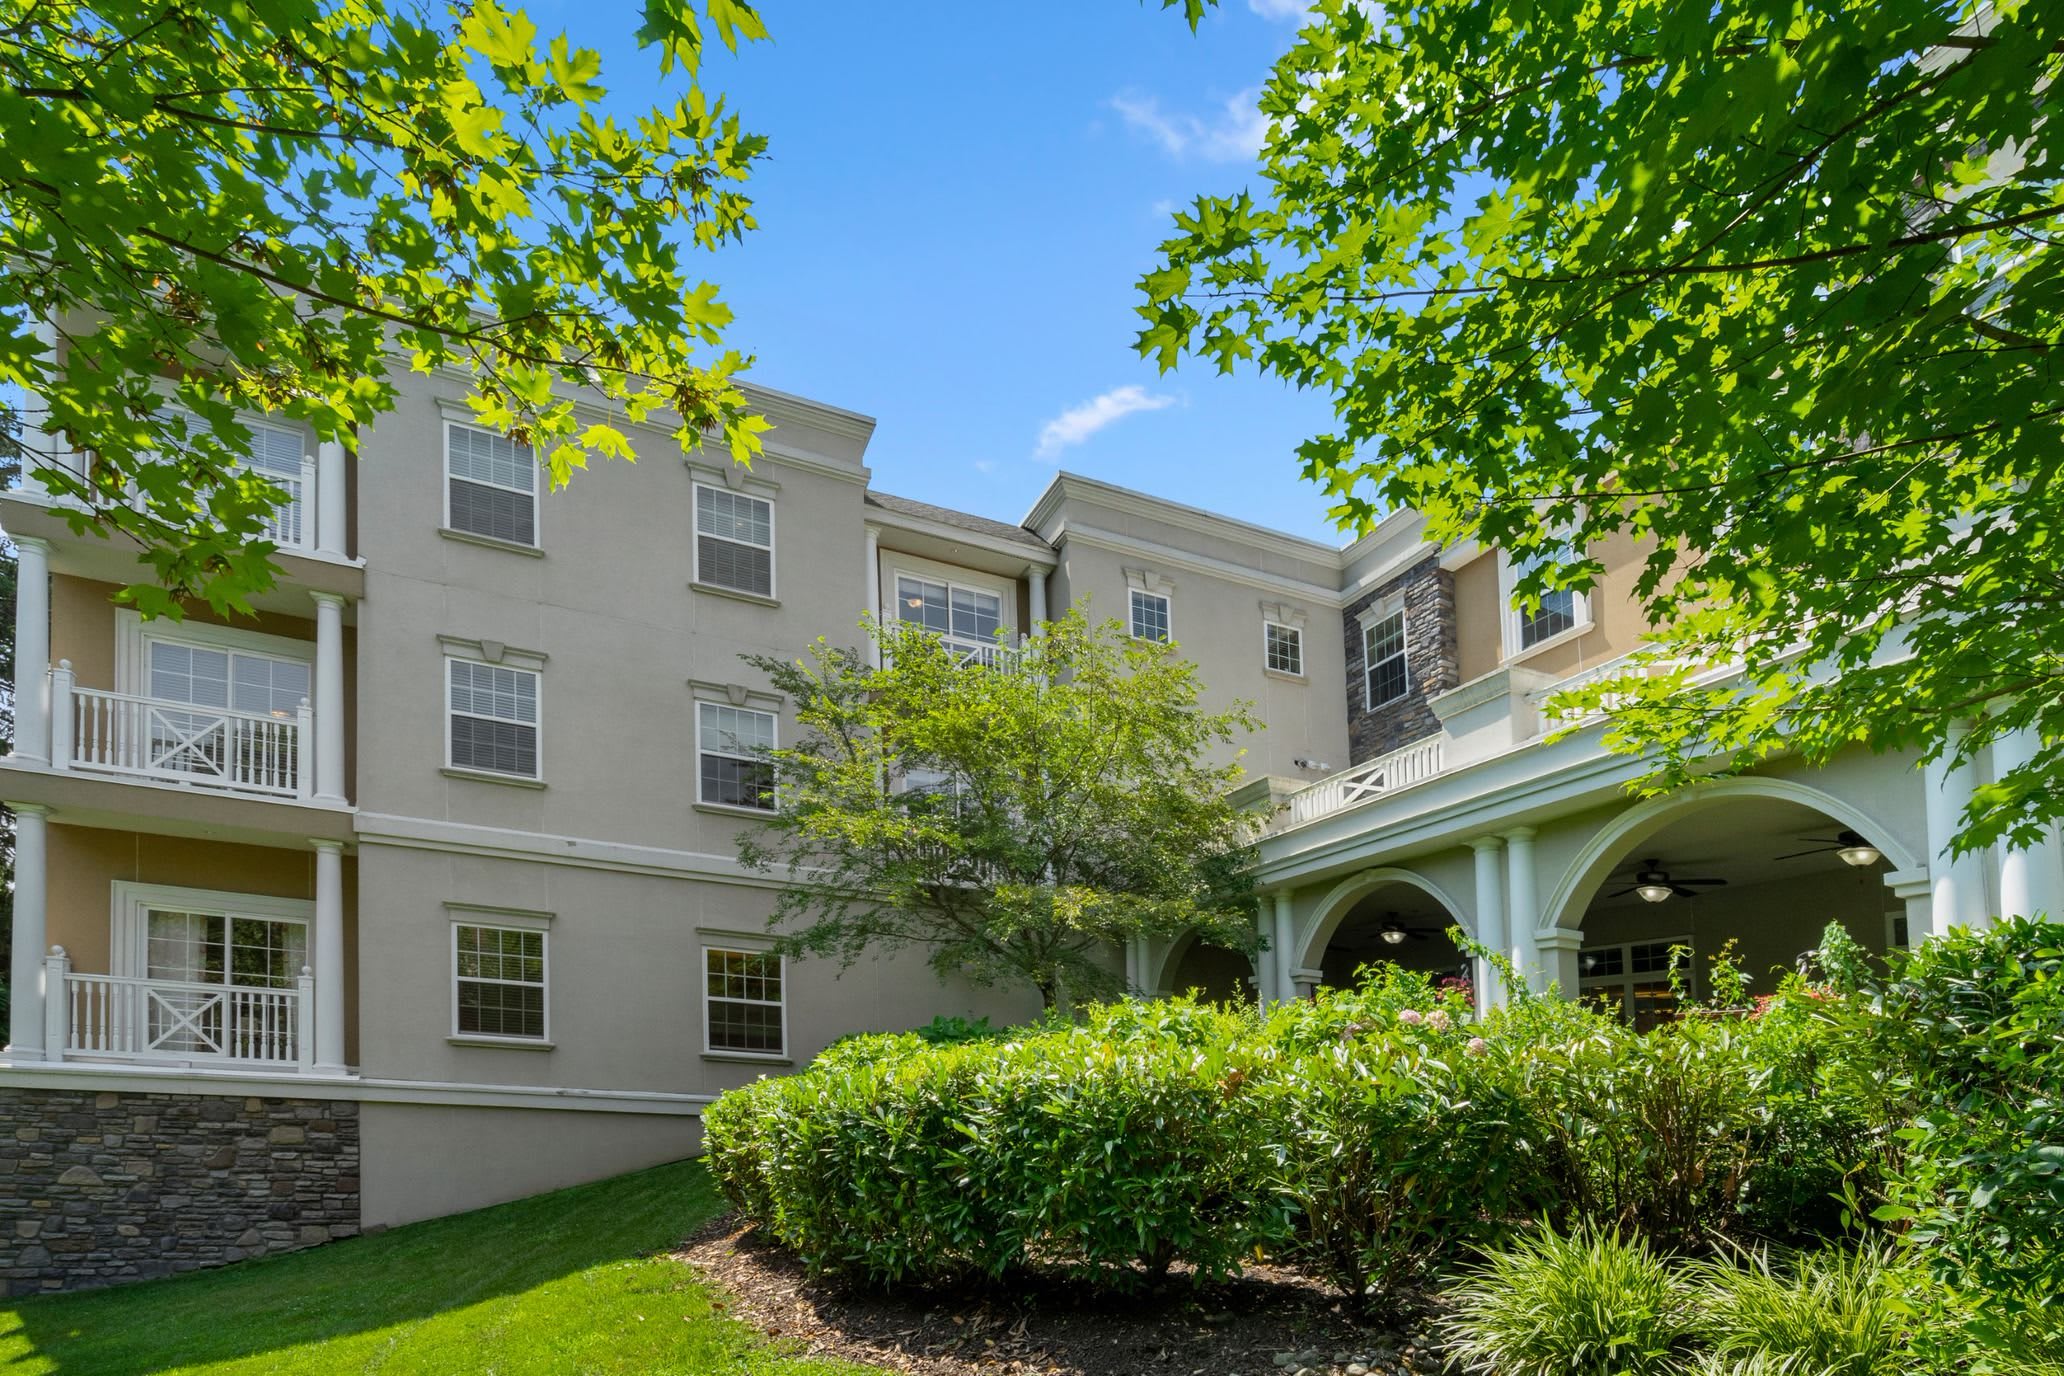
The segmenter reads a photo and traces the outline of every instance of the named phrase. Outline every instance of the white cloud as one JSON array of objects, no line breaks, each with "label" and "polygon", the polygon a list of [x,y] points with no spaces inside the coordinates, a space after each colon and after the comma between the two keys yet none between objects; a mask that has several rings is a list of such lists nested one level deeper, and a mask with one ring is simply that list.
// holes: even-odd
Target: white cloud
[{"label": "white cloud", "polygon": [[1193,155],[1216,162],[1250,161],[1259,154],[1268,131],[1268,120],[1258,108],[1259,88],[1247,88],[1226,100],[1218,114],[1209,119],[1163,109],[1158,97],[1127,92],[1114,97],[1109,103],[1131,129],[1157,142],[1170,157],[1181,160]]},{"label": "white cloud", "polygon": [[1248,8],[1256,14],[1271,20],[1302,19],[1306,13],[1308,0],[1248,0]]},{"label": "white cloud", "polygon": [[1138,385],[1127,385],[1106,392],[1088,401],[1068,409],[1045,424],[1040,433],[1036,454],[1041,459],[1053,457],[1063,449],[1082,443],[1098,432],[1126,416],[1138,412],[1159,410],[1175,404],[1177,399],[1173,395],[1150,393]]}]

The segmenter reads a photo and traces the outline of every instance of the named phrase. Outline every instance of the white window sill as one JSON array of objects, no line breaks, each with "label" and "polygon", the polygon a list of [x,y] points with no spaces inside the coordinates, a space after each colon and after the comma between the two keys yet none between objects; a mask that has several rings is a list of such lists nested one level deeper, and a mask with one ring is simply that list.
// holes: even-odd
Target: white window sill
[{"label": "white window sill", "polygon": [[698,801],[692,805],[695,811],[715,815],[757,819],[764,820],[778,815],[777,809],[766,809],[724,804],[712,804]]},{"label": "white window sill", "polygon": [[1521,663],[1536,655],[1579,638],[1595,629],[1595,622],[1586,619],[1565,630],[1529,646],[1509,652],[1503,662],[1508,665]]},{"label": "white window sill", "polygon": [[448,527],[439,527],[438,532],[443,538],[461,543],[518,554],[535,558],[545,558],[545,552],[541,547],[463,531]]},{"label": "white window sill", "polygon": [[716,1050],[702,1052],[701,1059],[708,1062],[791,1066],[795,1063],[789,1056],[766,1053],[736,1052]]},{"label": "white window sill", "polygon": [[536,1051],[551,1051],[556,1048],[553,1042],[533,1039],[509,1038],[475,1035],[453,1035],[446,1038],[448,1044],[464,1047]]},{"label": "white window sill", "polygon": [[541,790],[548,786],[543,779],[460,767],[446,766],[439,770],[445,777],[462,780]]},{"label": "white window sill", "polygon": [[1308,682],[1307,676],[1301,673],[1294,673],[1264,666],[1264,676],[1271,678],[1304,685]]},{"label": "white window sill", "polygon": [[692,591],[731,599],[769,608],[779,608],[782,604],[777,598],[699,581],[691,581],[688,585]]}]

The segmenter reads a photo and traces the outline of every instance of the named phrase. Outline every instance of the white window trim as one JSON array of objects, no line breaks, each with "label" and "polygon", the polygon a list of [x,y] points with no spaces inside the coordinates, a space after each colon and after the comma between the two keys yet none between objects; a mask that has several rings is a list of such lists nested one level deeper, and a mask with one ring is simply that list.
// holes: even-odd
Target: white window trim
[{"label": "white window trim", "polygon": [[[1172,591],[1130,586],[1128,590],[1128,606],[1127,629],[1129,638],[1162,644],[1174,644],[1176,640],[1174,632],[1173,601]],[[1157,640],[1139,634],[1134,614],[1133,598],[1141,596],[1161,599],[1165,609],[1166,631],[1164,639]]]},{"label": "white window trim", "polygon": [[[1305,674],[1305,660],[1301,626],[1268,619],[1263,620],[1263,667],[1270,672],[1302,678]],[[1287,633],[1296,638],[1298,667],[1295,671],[1278,668],[1269,663],[1269,633],[1270,629]]]},{"label": "white window trim", "polygon": [[[1413,683],[1409,655],[1411,640],[1409,618],[1401,599],[1390,598],[1361,613],[1358,618],[1362,632],[1363,682],[1365,711],[1377,711],[1403,701],[1411,696]],[[1403,662],[1405,678],[1404,688],[1398,695],[1379,704],[1373,699],[1373,669],[1376,663],[1369,658],[1370,638],[1376,627],[1394,616],[1399,618],[1401,642],[1397,657]]]},{"label": "white window trim", "polygon": [[[1646,937],[1583,947],[1579,953],[1579,994],[1594,988],[1612,987],[1626,996],[1634,983],[1669,982],[1669,971],[1651,972],[1634,972],[1631,967],[1631,948],[1636,945],[1662,944],[1671,948],[1684,947],[1691,953],[1682,964],[1687,973],[1687,996],[1693,992],[1697,981],[1697,948],[1690,935],[1667,937]],[[1622,954],[1622,970],[1619,974],[1590,976],[1583,973],[1581,962],[1583,952],[1615,948]]]},{"label": "white window trim", "polygon": [[[467,655],[445,653],[442,673],[440,706],[443,737],[443,768],[465,774],[521,780],[541,780],[545,777],[543,745],[545,708],[543,698],[543,672],[525,665],[499,664]],[[451,723],[455,712],[451,704],[452,681],[451,664],[461,661],[487,668],[508,669],[514,672],[530,674],[537,682],[537,722],[512,724],[531,725],[535,733],[535,773],[527,774],[487,769],[475,765],[460,765],[453,762]],[[499,718],[481,718],[485,720],[506,720]]]},{"label": "white window trim", "polygon": [[149,696],[148,644],[154,640],[213,650],[251,654],[307,664],[310,668],[312,691],[315,648],[313,642],[190,620],[178,622],[160,621],[147,630],[138,611],[122,607],[116,610],[115,676],[117,691],[137,696]]},{"label": "white window trim", "polygon": [[761,707],[697,697],[694,708],[694,775],[696,783],[696,801],[699,806],[722,809],[752,816],[772,816],[778,809],[778,790],[776,808],[760,808],[721,802],[704,798],[702,791],[703,784],[700,763],[703,754],[710,753],[725,758],[760,762],[753,757],[735,754],[724,750],[705,750],[702,738],[703,706],[731,707],[735,710],[755,713],[771,719],[770,746],[779,749],[780,712]]},{"label": "white window trim", "polygon": [[1584,634],[1594,627],[1590,594],[1580,590],[1572,590],[1572,627],[1529,645],[1523,645],[1523,617],[1513,602],[1517,581],[1517,570],[1506,551],[1497,551],[1497,565],[1503,660],[1508,663],[1517,662]]},{"label": "white window trim", "polygon": [[[695,586],[735,593],[748,597],[764,597],[777,601],[780,593],[778,547],[778,502],[770,495],[757,492],[735,491],[723,485],[698,480],[692,482],[690,521],[691,544],[690,565]],[[767,506],[769,533],[766,549],[769,557],[769,587],[765,594],[753,590],[732,588],[728,585],[703,581],[700,577],[699,546],[703,536],[700,530],[699,512],[704,490],[761,502]],[[749,544],[749,542],[732,540],[733,544]]]},{"label": "white window trim", "polygon": [[[790,1061],[789,984],[786,957],[763,949],[756,950],[742,945],[721,945],[705,943],[700,946],[699,973],[702,996],[703,1055],[710,1056],[782,1062]],[[711,1030],[708,956],[713,951],[765,957],[771,955],[777,961],[782,995],[778,1005],[781,1011],[781,1049],[776,1052],[741,1050],[715,1047],[712,1042]],[[726,999],[727,1002],[741,1002],[767,1006],[766,1001]]]},{"label": "white window trim", "polygon": [[[442,432],[443,460],[441,492],[441,527],[463,538],[524,549],[543,549],[542,503],[538,480],[540,475],[533,448],[530,470],[532,483],[528,494],[533,506],[533,539],[527,543],[458,529],[452,523],[450,498],[452,481],[450,437],[454,428],[463,428],[492,437],[507,439],[489,428],[445,414]],[[516,492],[521,490],[486,480],[466,476],[462,480],[503,491]]]},{"label": "white window trim", "polygon": [[[526,1047],[551,1046],[551,958],[549,952],[549,930],[543,925],[508,921],[500,915],[475,912],[457,912],[449,923],[450,1038],[455,1041]],[[459,930],[466,927],[537,934],[540,940],[542,1006],[541,1017],[542,1035],[534,1037],[462,1031],[459,1025]],[[476,978],[475,982],[529,986],[527,982]]]},{"label": "white window trim", "polygon": [[153,908],[229,918],[300,922],[307,930],[307,951],[312,965],[315,906],[314,901],[118,880],[111,882],[110,975],[125,978],[144,978],[148,968],[146,911]]}]

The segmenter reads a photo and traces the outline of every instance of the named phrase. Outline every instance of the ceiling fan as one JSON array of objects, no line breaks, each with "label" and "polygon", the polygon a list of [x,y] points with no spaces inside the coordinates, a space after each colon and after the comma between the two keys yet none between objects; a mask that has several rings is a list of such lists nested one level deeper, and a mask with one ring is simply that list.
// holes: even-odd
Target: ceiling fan
[{"label": "ceiling fan", "polygon": [[1634,875],[1634,882],[1628,887],[1604,896],[1610,898],[1636,893],[1647,902],[1660,903],[1673,896],[1685,898],[1697,897],[1696,887],[1722,886],[1729,882],[1722,878],[1674,878],[1662,868],[1659,860],[1650,857]]},{"label": "ceiling fan", "polygon": [[1799,839],[1820,843],[1808,849],[1774,857],[1780,861],[1833,852],[1847,865],[1860,868],[1877,863],[1882,857],[1882,852],[1856,831],[1844,829],[1835,837],[1805,837]]},{"label": "ceiling fan", "polygon": [[1392,910],[1387,915],[1377,934],[1383,942],[1390,945],[1400,945],[1409,940],[1427,940],[1434,934],[1431,929],[1408,927],[1401,922],[1399,912]]}]

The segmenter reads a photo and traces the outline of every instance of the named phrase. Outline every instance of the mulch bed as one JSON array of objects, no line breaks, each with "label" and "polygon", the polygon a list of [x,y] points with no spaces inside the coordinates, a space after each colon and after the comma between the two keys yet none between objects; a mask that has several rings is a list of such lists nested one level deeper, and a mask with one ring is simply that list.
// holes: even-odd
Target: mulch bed
[{"label": "mulch bed", "polygon": [[885,1294],[812,1279],[794,1258],[730,1216],[711,1223],[684,1242],[674,1256],[696,1267],[726,1298],[728,1313],[798,1350],[917,1376],[1320,1376],[1389,1376],[1439,1372],[1443,1365],[1437,1354],[1398,1325],[1358,1321],[1326,1287],[1290,1269],[1256,1265],[1234,1282],[1199,1286],[1178,1275],[1118,1300],[1093,1298],[1062,1282],[1036,1281],[974,1292]]}]

